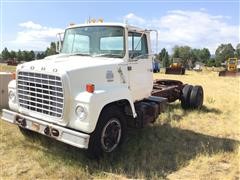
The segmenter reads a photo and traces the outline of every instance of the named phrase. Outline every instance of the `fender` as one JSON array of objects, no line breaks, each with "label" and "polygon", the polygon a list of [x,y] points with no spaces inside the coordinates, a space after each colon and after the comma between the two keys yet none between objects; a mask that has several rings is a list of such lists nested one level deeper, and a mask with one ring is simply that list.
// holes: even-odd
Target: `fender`
[{"label": "fender", "polygon": [[70,122],[69,123],[69,127],[82,131],[89,133],[93,132],[95,128],[100,114],[103,108],[107,105],[113,102],[115,102],[121,100],[126,100],[130,103],[131,109],[133,113],[133,117],[136,117],[135,107],[134,106],[132,98],[131,93],[127,87],[128,86],[110,86],[99,89],[95,89],[94,93],[84,92],[79,93],[76,97],[74,101],[75,101],[75,106],[80,105],[84,107],[86,109],[87,113],[87,117],[83,120],[79,120],[75,112],[76,111],[72,112],[72,117]]}]

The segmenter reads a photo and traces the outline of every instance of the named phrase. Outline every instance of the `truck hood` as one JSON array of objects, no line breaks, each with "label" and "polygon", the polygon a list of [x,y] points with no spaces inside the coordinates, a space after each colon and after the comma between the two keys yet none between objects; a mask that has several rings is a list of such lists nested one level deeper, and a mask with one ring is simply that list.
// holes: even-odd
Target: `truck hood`
[{"label": "truck hood", "polygon": [[116,58],[96,57],[85,56],[75,55],[55,55],[47,57],[45,59],[41,60],[37,60],[25,63],[19,66],[24,70],[24,69],[28,70],[29,69],[38,71],[42,71],[43,69],[47,72],[56,72],[60,73],[69,72],[82,69],[86,69],[103,66],[110,66],[119,64],[124,62],[123,59]]},{"label": "truck hood", "polygon": [[[79,100],[78,95],[86,91],[86,85],[90,83],[95,84],[95,89],[98,93],[102,93],[111,86],[111,89],[115,88],[119,88],[121,86],[128,87],[127,83],[128,81],[126,74],[127,74],[127,68],[126,64],[123,59],[99,57],[80,56],[58,55],[54,55],[46,58],[42,60],[37,60],[22,64],[17,67],[17,71],[30,72],[53,75],[60,76],[62,79],[63,84],[64,102],[64,117],[64,121],[60,122],[66,125],[66,124],[70,118],[71,113],[75,114],[74,110],[78,102],[85,102],[84,98]],[[38,114],[34,112],[30,115],[41,119],[43,114]],[[28,115],[28,109],[24,112]],[[46,117],[45,120],[50,121],[48,117]],[[31,76],[27,72],[26,75]]]}]

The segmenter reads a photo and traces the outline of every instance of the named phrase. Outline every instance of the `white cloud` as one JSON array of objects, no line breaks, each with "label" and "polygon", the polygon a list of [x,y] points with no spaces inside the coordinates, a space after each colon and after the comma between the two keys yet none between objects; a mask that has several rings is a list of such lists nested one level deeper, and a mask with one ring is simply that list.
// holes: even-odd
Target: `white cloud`
[{"label": "white cloud", "polygon": [[[148,18],[141,17],[131,12],[123,17],[122,18],[130,24],[137,25],[144,28],[157,29],[159,33],[159,49],[165,47],[170,51],[174,45],[188,45],[194,48],[200,48],[207,47],[214,54],[216,47],[222,43],[231,43],[235,47],[240,41],[240,25],[233,25],[228,22],[231,17],[219,15],[213,15],[208,13],[206,9],[201,8],[199,11],[186,11],[178,10],[168,11],[164,16],[160,17],[151,18],[147,19]],[[15,50],[21,49],[32,50],[45,50],[50,43],[50,42],[55,40],[56,34],[64,30],[60,28],[49,27],[38,24],[31,21],[27,21],[19,24],[22,29],[17,34],[16,39],[6,42],[4,42],[4,46],[8,47]],[[153,33],[153,41],[155,40],[155,36]]]},{"label": "white cloud", "polygon": [[26,21],[28,22],[20,23],[19,26],[30,29],[40,29],[43,27],[39,24],[34,23],[31,21]]},{"label": "white cloud", "polygon": [[200,8],[200,11],[206,11],[206,8]]},{"label": "white cloud", "polygon": [[49,47],[49,45],[51,41],[55,41],[56,37],[56,34],[60,32],[63,32],[63,29],[43,26],[39,24],[35,23],[31,21],[27,21],[27,22],[20,23],[19,26],[23,28],[20,32],[18,32],[16,37],[15,40],[4,42],[4,46],[9,47],[11,48],[9,49],[18,50],[18,49],[25,50],[45,50],[48,45]]},{"label": "white cloud", "polygon": [[201,9],[200,11],[186,11],[178,10],[170,11],[165,15],[159,18],[151,19],[145,19],[131,13],[130,19],[141,19],[141,21],[134,21],[134,25],[139,25],[143,27],[149,27],[157,29],[159,32],[159,40],[160,48],[167,47],[171,47],[169,50],[175,45],[188,45],[194,48],[200,48],[207,47],[214,54],[216,47],[222,43],[231,43],[235,47],[238,42],[239,44],[239,30],[240,26],[228,24],[227,20],[231,17],[229,17],[218,15],[217,16],[207,13],[206,10]]},{"label": "white cloud", "polygon": [[123,17],[125,21],[129,22],[127,23],[136,24],[144,24],[146,22],[145,19],[141,18],[142,17],[137,16],[133,13],[131,13],[127,14],[127,15]]}]

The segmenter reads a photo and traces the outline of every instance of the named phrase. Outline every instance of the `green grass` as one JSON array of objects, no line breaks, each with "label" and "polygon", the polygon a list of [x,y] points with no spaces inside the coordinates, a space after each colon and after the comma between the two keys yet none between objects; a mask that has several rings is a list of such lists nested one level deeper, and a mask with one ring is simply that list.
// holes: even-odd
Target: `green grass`
[{"label": "green grass", "polygon": [[1,158],[0,162],[1,166],[0,176],[4,179],[11,178],[31,179],[35,178],[64,179],[88,179],[95,178],[120,179],[124,178],[163,179],[167,178],[172,179],[239,179],[239,159],[240,161],[239,148],[240,135],[239,126],[239,111],[240,107],[239,90],[239,86],[240,78],[219,78],[215,72],[204,72],[200,73],[188,72],[185,76],[165,75],[160,73],[154,74],[154,78],[164,78],[179,79],[185,82],[193,84],[202,84],[205,91],[205,98],[204,107],[198,111],[183,111],[180,107],[179,101],[170,105],[165,113],[161,114],[156,122],[140,130],[130,130],[126,140],[118,151],[110,155],[106,155],[98,161],[88,159],[84,151],[79,149],[40,135],[35,136],[31,139],[27,139],[21,135],[17,127],[7,123],[0,121],[1,130],[0,134],[1,138],[0,150]]}]

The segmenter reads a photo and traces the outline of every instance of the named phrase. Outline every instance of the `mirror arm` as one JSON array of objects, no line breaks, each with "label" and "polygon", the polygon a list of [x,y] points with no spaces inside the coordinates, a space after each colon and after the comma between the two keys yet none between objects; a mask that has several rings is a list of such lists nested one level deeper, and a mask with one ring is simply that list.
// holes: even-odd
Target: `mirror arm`
[{"label": "mirror arm", "polygon": [[62,32],[61,33],[57,33],[56,36],[55,45],[57,54],[58,53],[60,53],[61,52],[62,44],[61,34],[65,34]]}]

